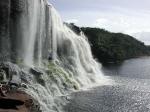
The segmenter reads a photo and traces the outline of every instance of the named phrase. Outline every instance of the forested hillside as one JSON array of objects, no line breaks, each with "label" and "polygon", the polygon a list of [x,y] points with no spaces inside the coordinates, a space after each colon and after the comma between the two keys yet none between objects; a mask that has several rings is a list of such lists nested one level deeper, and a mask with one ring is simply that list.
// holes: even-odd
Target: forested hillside
[{"label": "forested hillside", "polygon": [[121,33],[114,33],[107,31],[103,29],[97,28],[84,27],[80,28],[73,24],[70,24],[69,27],[74,30],[78,35],[82,29],[83,33],[87,36],[91,46],[94,57],[98,59],[100,62],[105,63],[114,62],[118,62],[122,61],[126,59],[142,56],[146,56],[150,54],[150,50],[149,50],[148,46],[144,45],[144,43],[140,41],[129,35],[128,35]]}]

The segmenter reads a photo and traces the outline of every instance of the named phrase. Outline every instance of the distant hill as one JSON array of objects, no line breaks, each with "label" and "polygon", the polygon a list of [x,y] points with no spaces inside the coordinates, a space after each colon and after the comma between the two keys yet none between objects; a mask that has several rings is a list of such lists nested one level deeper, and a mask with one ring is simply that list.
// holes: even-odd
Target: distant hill
[{"label": "distant hill", "polygon": [[126,59],[138,57],[142,56],[146,56],[150,55],[150,47],[147,46],[142,42],[129,35],[121,33],[114,33],[107,31],[103,29],[97,28],[84,27],[80,28],[73,24],[69,24],[68,26],[78,34],[80,34],[80,31],[83,31],[86,36],[87,36],[91,46],[94,57],[98,59],[99,61],[103,63],[118,62],[122,61]]}]

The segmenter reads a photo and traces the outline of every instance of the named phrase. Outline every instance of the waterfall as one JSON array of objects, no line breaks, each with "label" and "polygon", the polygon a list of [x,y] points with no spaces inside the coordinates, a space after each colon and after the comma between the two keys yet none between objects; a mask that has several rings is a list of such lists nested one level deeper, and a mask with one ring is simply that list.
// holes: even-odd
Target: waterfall
[{"label": "waterfall", "polygon": [[[35,67],[41,70],[41,76],[33,74],[29,71],[25,71],[32,77],[28,84],[27,82],[28,87],[25,91],[38,100],[41,106],[42,111],[44,112],[59,111],[59,105],[58,107],[60,101],[54,99],[58,96],[61,96],[66,94],[74,89],[80,88],[91,85],[95,83],[99,83],[105,79],[100,70],[101,65],[94,60],[92,55],[90,46],[87,38],[83,35],[78,35],[76,34],[64,24],[59,15],[53,6],[49,4],[47,0],[11,0],[10,5],[10,13],[8,12],[8,16],[9,20],[6,21],[6,26],[9,25],[9,32],[7,31],[4,33],[11,38],[9,42],[8,40],[9,46],[8,46],[11,51],[7,50],[11,55],[10,61],[11,60],[16,63],[19,59],[23,65],[30,67]],[[52,54],[52,62],[47,60],[50,53]],[[4,51],[0,51],[1,54]],[[27,75],[23,76],[27,78]],[[1,40],[0,45],[2,41]]]}]

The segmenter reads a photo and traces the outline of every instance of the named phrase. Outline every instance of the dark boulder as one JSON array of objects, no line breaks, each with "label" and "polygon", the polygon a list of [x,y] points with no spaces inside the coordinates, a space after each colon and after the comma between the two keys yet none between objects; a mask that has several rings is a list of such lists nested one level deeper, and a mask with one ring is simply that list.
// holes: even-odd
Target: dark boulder
[{"label": "dark boulder", "polygon": [[17,100],[13,99],[6,99],[2,98],[1,100],[0,98],[0,109],[16,109],[14,110],[18,109],[17,106],[20,106],[24,104],[24,102],[22,101]]}]

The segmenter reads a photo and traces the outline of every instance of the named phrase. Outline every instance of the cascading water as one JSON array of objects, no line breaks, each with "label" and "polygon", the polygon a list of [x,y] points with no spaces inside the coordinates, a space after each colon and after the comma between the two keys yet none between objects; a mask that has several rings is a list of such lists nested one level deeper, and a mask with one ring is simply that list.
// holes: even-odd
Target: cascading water
[{"label": "cascading water", "polygon": [[[9,35],[12,41],[8,41],[9,43],[8,49],[10,49],[11,58],[12,62],[21,62],[21,64],[30,67],[34,67],[38,68],[38,75],[30,72],[31,71],[26,71],[28,75],[23,76],[28,80],[28,88],[24,90],[40,102],[41,108],[43,112],[60,111],[59,106],[61,101],[57,101],[54,99],[58,96],[66,95],[70,91],[83,87],[91,85],[100,81],[105,80],[100,70],[100,66],[93,58],[90,47],[89,43],[84,35],[77,35],[64,24],[61,19],[59,15],[52,5],[48,4],[47,0],[11,0],[10,5],[11,14],[8,16],[10,20],[5,22],[8,23],[9,21]],[[48,57],[51,52],[53,61],[48,61]],[[8,31],[4,33],[8,34]]]}]

